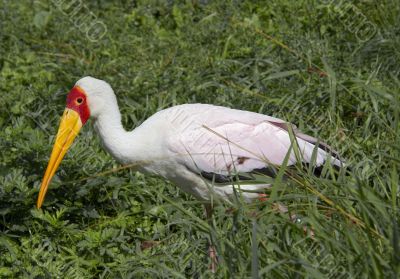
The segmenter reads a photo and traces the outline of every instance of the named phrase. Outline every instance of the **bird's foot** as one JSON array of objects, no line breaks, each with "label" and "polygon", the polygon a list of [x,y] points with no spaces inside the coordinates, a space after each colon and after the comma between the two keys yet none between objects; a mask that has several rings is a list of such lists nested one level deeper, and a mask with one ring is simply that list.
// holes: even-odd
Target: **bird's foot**
[{"label": "bird's foot", "polygon": [[215,247],[212,244],[211,246],[210,244],[208,253],[209,251],[210,264],[209,268],[212,273],[215,273],[218,263],[218,259],[216,253]]}]

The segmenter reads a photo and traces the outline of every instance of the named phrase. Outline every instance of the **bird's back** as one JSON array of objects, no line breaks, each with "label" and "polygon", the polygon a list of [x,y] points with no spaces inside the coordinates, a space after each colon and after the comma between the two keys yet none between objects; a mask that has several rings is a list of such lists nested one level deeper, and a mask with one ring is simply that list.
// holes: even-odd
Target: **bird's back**
[{"label": "bird's back", "polygon": [[[334,165],[341,165],[341,161],[337,158],[335,153],[325,144],[316,146],[318,142],[315,138],[303,134],[290,124],[280,119],[252,112],[232,109],[224,107],[202,104],[186,104],[169,108],[158,112],[143,123],[139,128],[156,138],[155,143],[159,149],[155,154],[162,154],[168,160],[156,162],[153,166],[154,171],[174,181],[189,192],[203,199],[206,194],[206,188],[199,185],[207,181],[211,183],[220,182],[231,182],[239,177],[249,181],[247,174],[259,172],[271,166],[275,167],[283,164],[286,156],[288,155],[288,165],[292,165],[300,160],[306,163],[311,163],[316,166],[320,166],[329,158]],[[247,187],[251,190],[268,187],[266,184],[253,185],[241,185]],[[228,192],[232,195],[232,185],[225,188],[217,188],[224,193]],[[296,139],[294,144],[289,131],[292,126]],[[294,152],[295,147],[299,152]]]}]

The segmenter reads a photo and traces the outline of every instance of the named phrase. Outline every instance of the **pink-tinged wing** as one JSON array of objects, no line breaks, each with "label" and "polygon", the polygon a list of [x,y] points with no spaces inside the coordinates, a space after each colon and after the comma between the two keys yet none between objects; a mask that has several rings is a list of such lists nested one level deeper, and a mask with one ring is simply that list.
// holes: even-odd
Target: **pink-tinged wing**
[{"label": "pink-tinged wing", "polygon": [[[176,130],[169,142],[169,148],[186,167],[197,172],[208,172],[220,174],[242,173],[264,168],[269,164],[282,165],[287,154],[292,144],[288,129],[288,124],[279,119],[255,113],[212,106],[203,108],[202,113],[194,107],[183,107],[186,111],[181,121],[174,121]],[[316,151],[314,165],[322,165],[329,154],[321,148],[315,148],[316,139],[295,131],[297,144],[302,161],[311,162],[314,150]],[[297,161],[295,152],[291,151],[289,158],[288,165],[292,165]],[[339,160],[333,158],[333,164],[340,164]]]}]

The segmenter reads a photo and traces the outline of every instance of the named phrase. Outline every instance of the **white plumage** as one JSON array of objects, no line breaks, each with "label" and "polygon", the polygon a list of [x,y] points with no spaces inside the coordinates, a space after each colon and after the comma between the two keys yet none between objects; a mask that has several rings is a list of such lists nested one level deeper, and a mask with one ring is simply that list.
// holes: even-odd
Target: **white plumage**
[{"label": "white plumage", "polygon": [[[140,170],[160,175],[170,180],[176,184],[183,190],[202,200],[208,201],[212,192],[222,199],[228,199],[233,195],[233,184],[223,186],[217,185],[202,175],[204,173],[228,176],[234,176],[239,173],[245,173],[264,168],[269,164],[280,166],[292,144],[288,130],[289,124],[282,120],[261,114],[218,106],[202,104],[188,104],[175,106],[158,112],[149,118],[138,127],[130,132],[125,131],[121,123],[121,118],[114,92],[106,82],[89,77],[85,77],[77,82],[78,86],[86,92],[91,115],[94,119],[94,126],[99,134],[105,148],[116,159],[123,164],[132,164],[145,161],[148,163],[138,166]],[[315,148],[316,139],[296,131],[296,126],[291,126],[295,130],[297,143],[303,162],[311,163],[312,153],[316,150],[315,166],[321,166],[330,154],[321,148]],[[246,185],[245,181],[240,183],[240,189],[245,190],[259,190],[271,186],[268,184]],[[296,156],[293,149],[289,157],[288,166],[296,163]],[[244,198],[250,200],[257,197],[256,193],[243,192]],[[332,163],[339,166],[341,162],[337,159],[331,158]]]}]

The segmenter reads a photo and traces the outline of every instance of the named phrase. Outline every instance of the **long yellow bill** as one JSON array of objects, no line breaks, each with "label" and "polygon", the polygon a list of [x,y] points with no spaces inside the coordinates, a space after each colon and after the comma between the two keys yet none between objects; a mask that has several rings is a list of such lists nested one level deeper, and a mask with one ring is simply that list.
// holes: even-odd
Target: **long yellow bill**
[{"label": "long yellow bill", "polygon": [[82,122],[78,113],[72,109],[66,108],[61,119],[55,143],[49,160],[48,165],[43,178],[37,202],[37,208],[40,208],[42,205],[51,180],[53,176],[66,153],[76,136],[79,132],[82,126]]}]

